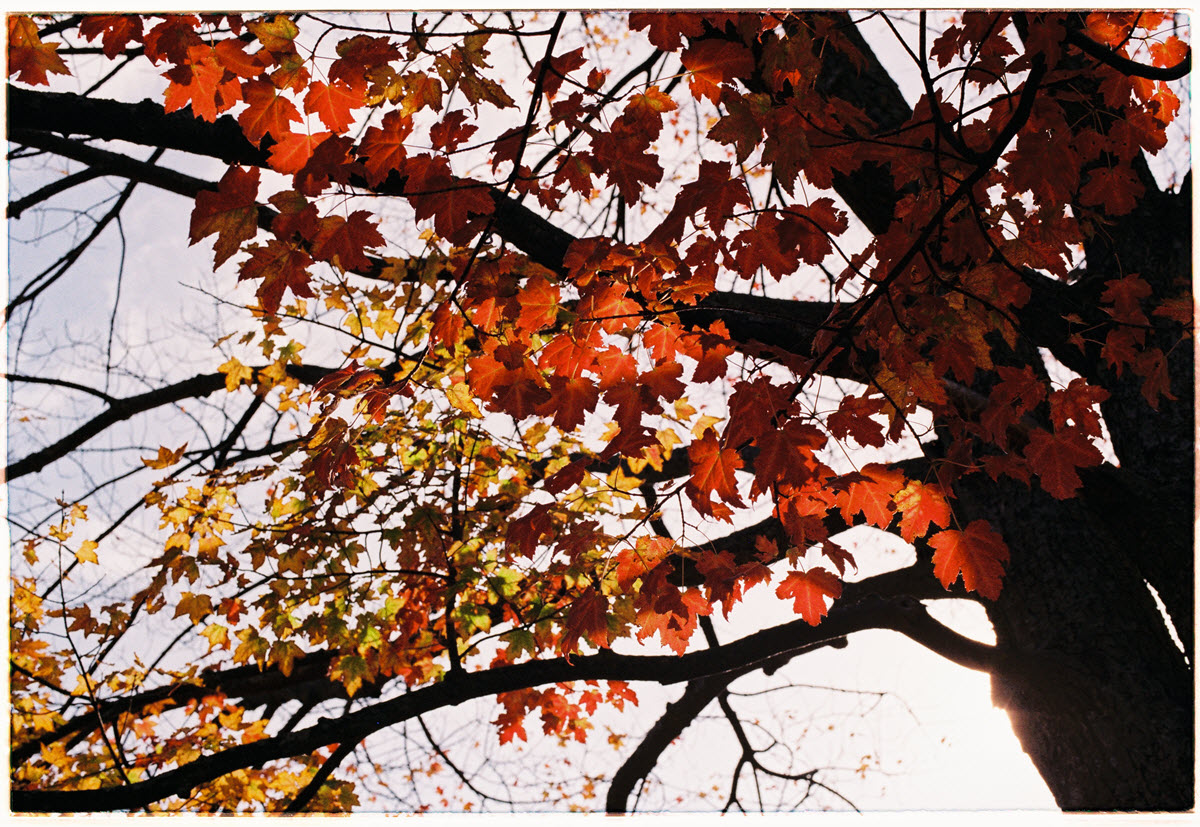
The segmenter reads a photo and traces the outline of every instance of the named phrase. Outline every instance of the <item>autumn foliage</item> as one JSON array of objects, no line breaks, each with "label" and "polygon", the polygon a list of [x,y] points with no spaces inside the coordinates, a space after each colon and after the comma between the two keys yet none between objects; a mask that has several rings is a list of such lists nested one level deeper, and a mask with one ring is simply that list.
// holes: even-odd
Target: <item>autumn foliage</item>
[{"label": "autumn foliage", "polygon": [[[237,460],[170,443],[142,456],[158,548],[128,601],[60,600],[61,582],[121,551],[96,538],[85,502],[66,501],[56,522],[15,547],[11,633],[15,806],[33,809],[345,809],[355,802],[353,779],[328,774],[368,734],[429,709],[495,695],[499,742],[527,739],[530,728],[583,742],[596,709],[638,702],[632,682],[658,679],[637,657],[677,659],[680,680],[726,671],[875,624],[918,636],[916,621],[855,619],[881,592],[854,587],[855,559],[838,534],[860,524],[898,535],[948,594],[998,601],[1015,554],[1001,529],[959,507],[961,485],[1008,480],[1066,502],[1105,461],[1104,383],[1046,367],[1046,351],[1068,368],[1089,359],[1136,387],[1152,411],[1176,399],[1159,330],[1186,339],[1193,314],[1185,272],[1167,293],[1139,275],[1137,261],[1098,287],[1093,306],[1046,314],[1044,295],[1073,283],[1084,246],[1136,209],[1147,187],[1135,164],[1164,148],[1180,106],[1174,83],[1191,54],[1168,14],[1008,14],[973,12],[908,46],[924,85],[912,113],[883,128],[861,81],[872,65],[840,14],[631,13],[621,21],[652,61],[625,75],[567,36],[563,15],[541,14],[507,31],[459,15],[449,37],[419,21],[402,32],[303,15],[89,15],[66,22],[15,14],[7,19],[11,109],[53,104],[73,50],[147,66],[160,146],[221,158],[224,172],[196,185],[187,243],[204,246],[242,311],[240,341],[213,364],[205,391],[278,411],[296,430]],[[705,644],[709,619],[738,613],[748,595],[786,602],[799,619],[762,651]],[[310,682],[316,699],[354,699],[340,723],[311,719],[285,731],[257,706],[249,675]],[[106,654],[150,622],[179,627],[178,656],[112,662]],[[303,337],[315,319],[339,332],[325,351]],[[853,194],[874,187],[873,207],[856,210]],[[110,124],[94,137],[139,142]],[[514,72],[518,43],[532,69]]]}]

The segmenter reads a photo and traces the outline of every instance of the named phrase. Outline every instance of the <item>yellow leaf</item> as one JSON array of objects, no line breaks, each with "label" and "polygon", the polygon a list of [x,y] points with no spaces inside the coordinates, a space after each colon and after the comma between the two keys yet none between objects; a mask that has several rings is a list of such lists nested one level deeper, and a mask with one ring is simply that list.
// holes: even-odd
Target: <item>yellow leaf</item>
[{"label": "yellow leaf", "polygon": [[231,392],[235,390],[244,382],[249,382],[253,374],[252,369],[242,364],[236,357],[232,357],[218,368],[219,372],[225,375],[225,382],[227,391]]},{"label": "yellow leaf", "polygon": [[188,443],[184,443],[183,445],[173,451],[164,446],[160,446],[157,451],[157,455],[152,459],[141,458],[141,462],[148,467],[155,469],[161,469],[166,468],[178,462],[181,458],[186,448]]},{"label": "yellow leaf", "polygon": [[98,559],[95,550],[98,546],[98,543],[92,540],[85,540],[82,544],[79,550],[74,553],[77,560],[82,563],[98,563]]},{"label": "yellow leaf", "polygon": [[469,388],[465,381],[451,385],[447,392],[447,398],[451,405],[458,409],[470,414],[475,417],[482,418],[482,413],[477,406]]},{"label": "yellow leaf", "polygon": [[225,648],[229,648],[229,643],[228,628],[214,623],[207,626],[200,634],[208,640],[209,644],[209,651],[216,647]]}]

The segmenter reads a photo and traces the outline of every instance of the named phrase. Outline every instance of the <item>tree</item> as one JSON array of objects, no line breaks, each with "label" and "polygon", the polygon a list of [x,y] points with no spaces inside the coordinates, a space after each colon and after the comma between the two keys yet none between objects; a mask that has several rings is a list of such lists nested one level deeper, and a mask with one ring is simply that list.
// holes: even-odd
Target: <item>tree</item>
[{"label": "tree", "polygon": [[[1190,60],[1185,23],[1164,13],[967,13],[937,33],[922,12],[907,36],[886,16],[904,70],[919,84],[912,107],[847,13],[688,13],[591,16],[574,32],[566,16],[105,15],[8,18],[10,165],[19,188],[9,218],[77,197],[96,181],[125,181],[70,238],[61,259],[14,283],[5,323],[20,326],[8,377],[18,403],[33,389],[97,401],[57,432],[13,409],[10,497],[59,505],[37,519],[17,517],[11,606],[14,810],[341,809],[353,804],[353,782],[332,775],[366,738],[472,699],[496,697],[500,741],[524,738],[534,711],[546,733],[583,742],[595,711],[635,699],[630,683],[686,686],[607,782],[606,808],[622,812],[667,745],[715,700],[734,726],[728,684],[869,629],[892,629],[965,667],[986,672],[1023,745],[1063,809],[1189,809],[1193,804],[1192,312],[1190,278],[1190,171],[1170,188],[1156,181],[1145,158],[1165,150]],[[109,226],[119,229],[135,191],[157,188],[192,199],[189,243],[213,245],[217,300],[240,311],[217,365],[139,385],[114,369],[113,345],[84,368],[28,352],[29,319]],[[839,533],[862,524],[897,535],[916,550],[915,564],[857,580]],[[791,602],[796,620],[722,641],[712,617],[744,611],[746,592]],[[924,603],[945,598],[980,600],[997,634],[994,646],[968,639],[930,617]],[[132,554],[116,529],[149,513],[153,558],[115,582],[103,574]],[[97,460],[83,446],[158,412],[173,428],[146,448],[137,430]],[[101,497],[140,484],[128,509]]]}]

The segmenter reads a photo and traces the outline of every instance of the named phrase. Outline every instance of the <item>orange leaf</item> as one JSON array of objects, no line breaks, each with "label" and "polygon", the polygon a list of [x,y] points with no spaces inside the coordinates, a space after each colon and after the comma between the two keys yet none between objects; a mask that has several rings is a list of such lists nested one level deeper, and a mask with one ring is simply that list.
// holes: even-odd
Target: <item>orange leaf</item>
[{"label": "orange leaf", "polygon": [[70,71],[56,52],[59,44],[49,44],[41,42],[36,24],[26,15],[13,15],[8,22],[8,76],[16,74],[19,82],[35,85],[49,85],[47,73],[70,75]]},{"label": "orange leaf", "polygon": [[188,50],[188,62],[175,67],[163,75],[171,81],[164,96],[164,110],[169,113],[181,109],[190,103],[193,115],[209,122],[214,122],[218,114],[231,108],[242,99],[240,82],[233,75],[226,80],[226,70],[215,51],[205,46],[197,46]]},{"label": "orange leaf", "polygon": [[707,97],[714,105],[720,99],[720,84],[741,77],[748,77],[755,71],[754,55],[742,44],[713,38],[694,41],[681,55],[682,65],[690,72],[689,83],[693,95],[698,98]]},{"label": "orange leaf", "polygon": [[243,95],[248,108],[238,116],[238,121],[248,139],[257,145],[265,135],[269,134],[277,141],[284,139],[291,131],[289,122],[302,120],[296,107],[291,101],[281,95],[272,83],[264,81],[250,80],[243,85]]},{"label": "orange leaf", "polygon": [[290,133],[273,145],[270,150],[269,164],[275,171],[285,174],[294,174],[303,169],[313,155],[315,148],[332,134],[328,132],[322,132],[311,135],[302,132]]},{"label": "orange leaf", "polygon": [[316,113],[327,128],[337,134],[345,133],[354,121],[351,111],[364,105],[366,89],[365,81],[360,78],[353,85],[339,80],[330,85],[317,81],[310,85],[304,101],[304,112],[309,113]]},{"label": "orange leaf", "polygon": [[1002,578],[1004,574],[1004,564],[1009,558],[1009,550],[1001,537],[985,520],[976,520],[969,523],[964,531],[946,530],[939,532],[930,539],[929,544],[936,550],[933,556],[934,572],[945,588],[949,589],[961,574],[964,586],[969,591],[976,591],[983,596],[993,600],[998,598],[1002,588]]},{"label": "orange leaf", "polygon": [[812,626],[818,626],[828,611],[825,601],[825,596],[835,600],[842,595],[842,582],[834,575],[822,567],[816,567],[807,572],[797,571],[790,572],[775,592],[779,598],[792,598],[794,602],[793,610]]},{"label": "orange leaf", "polygon": [[931,524],[944,528],[949,525],[951,517],[950,507],[941,491],[937,486],[911,481],[906,487],[894,495],[894,503],[901,513],[899,526],[902,538],[910,543],[927,533]]},{"label": "orange leaf", "polygon": [[692,472],[686,487],[696,508],[704,514],[726,518],[729,509],[721,509],[720,513],[715,513],[709,494],[716,493],[724,502],[741,507],[743,503],[737,491],[737,486],[734,472],[743,466],[743,460],[735,449],[721,447],[714,430],[708,428],[700,440],[689,445],[688,451]]}]

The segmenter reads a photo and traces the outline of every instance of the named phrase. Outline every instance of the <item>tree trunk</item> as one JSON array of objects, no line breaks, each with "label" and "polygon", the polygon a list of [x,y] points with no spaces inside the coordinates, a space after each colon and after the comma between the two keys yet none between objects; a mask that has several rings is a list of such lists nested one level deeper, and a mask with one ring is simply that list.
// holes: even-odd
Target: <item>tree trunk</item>
[{"label": "tree trunk", "polygon": [[[1103,377],[1112,397],[1103,408],[1120,466],[1088,473],[1080,500],[1061,502],[1019,483],[964,480],[958,487],[960,519],[986,518],[1005,536],[1012,556],[1001,599],[988,607],[999,644],[1020,653],[993,681],[993,699],[1009,713],[1016,734],[1062,808],[1074,810],[1189,810],[1194,804],[1194,691],[1191,664],[1174,642],[1146,584],[1148,580],[1160,594],[1190,655],[1192,637],[1193,391],[1191,342],[1156,342],[1168,354],[1173,391],[1179,399],[1152,409],[1141,394],[1141,376]],[[1112,227],[1111,247],[1090,246],[1086,279],[1095,283],[1097,297],[1105,280],[1139,271],[1160,299],[1188,289],[1190,190],[1186,183],[1181,194],[1150,192],[1138,210]]]}]

